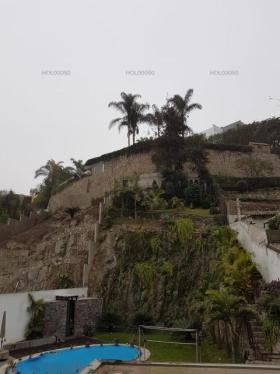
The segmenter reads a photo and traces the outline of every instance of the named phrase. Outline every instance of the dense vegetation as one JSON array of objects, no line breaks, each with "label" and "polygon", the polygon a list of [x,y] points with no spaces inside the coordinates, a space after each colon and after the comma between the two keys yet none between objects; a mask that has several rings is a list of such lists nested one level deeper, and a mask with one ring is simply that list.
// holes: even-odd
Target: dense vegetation
[{"label": "dense vegetation", "polygon": [[132,135],[133,144],[135,144],[136,136],[139,132],[139,125],[142,123],[149,123],[155,130],[155,136],[160,137],[168,125],[169,126],[172,121],[172,125],[179,134],[183,137],[191,132],[191,130],[187,123],[188,114],[195,109],[202,109],[201,105],[197,103],[190,104],[190,101],[193,94],[193,89],[189,89],[184,97],[177,94],[170,98],[163,107],[159,109],[156,105],[152,105],[152,112],[147,114],[147,110],[151,107],[148,103],[140,103],[136,101],[142,97],[138,94],[134,95],[123,92],[121,94],[121,101],[117,102],[110,102],[108,106],[117,110],[122,116],[114,119],[110,122],[109,129],[118,124],[119,132],[122,128],[126,129],[128,141],[128,146],[130,146],[130,139]]},{"label": "dense vegetation", "polygon": [[0,191],[0,223],[6,223],[8,218],[19,219],[21,215],[28,215],[31,210],[31,198],[27,196],[15,194],[13,191]]},{"label": "dense vegetation", "polygon": [[[219,342],[223,341],[236,361],[239,353],[239,336],[246,319],[253,311],[250,303],[254,302],[254,291],[255,287],[252,275],[255,269],[249,254],[237,245],[235,234],[227,227],[205,227],[200,229],[201,234],[199,236],[191,219],[179,218],[174,220],[166,220],[161,229],[142,229],[123,232],[118,239],[115,250],[118,260],[116,268],[104,280],[102,292],[106,312],[112,313],[107,326],[132,326],[142,318],[146,323],[164,323],[169,326],[196,327]],[[214,325],[223,323],[227,332],[225,337],[218,336],[214,329]],[[117,316],[117,323],[112,322],[113,316]],[[106,327],[106,317],[103,321],[103,328]]]},{"label": "dense vegetation", "polygon": [[280,151],[280,117],[276,118],[270,118],[263,121],[256,122],[246,125],[241,125],[236,128],[228,130],[228,131],[212,136],[209,140],[214,143],[229,144],[233,144],[248,145],[249,141],[254,142],[267,143],[271,145],[273,151],[278,152]]},{"label": "dense vegetation", "polygon": [[84,170],[84,165],[82,160],[76,160],[72,158],[71,160],[74,166],[63,167],[63,162],[57,162],[53,160],[48,160],[46,164],[40,167],[35,173],[35,178],[42,177],[44,178],[42,182],[35,189],[31,190],[33,197],[32,201],[33,205],[39,208],[46,208],[50,199],[51,195],[62,189],[75,180],[79,179],[83,176]]}]

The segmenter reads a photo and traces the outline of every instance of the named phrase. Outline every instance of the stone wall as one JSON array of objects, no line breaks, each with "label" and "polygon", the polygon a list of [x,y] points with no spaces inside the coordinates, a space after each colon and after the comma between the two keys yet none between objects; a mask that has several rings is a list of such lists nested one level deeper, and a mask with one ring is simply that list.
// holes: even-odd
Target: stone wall
[{"label": "stone wall", "polygon": [[45,303],[45,309],[44,336],[50,336],[54,335],[58,337],[65,337],[66,331],[67,308],[67,301],[61,300],[55,301]]},{"label": "stone wall", "polygon": [[260,151],[256,152],[246,152],[228,151],[224,151],[212,150],[208,149],[207,152],[208,163],[207,164],[208,169],[211,175],[216,175],[236,177],[251,177],[244,170],[237,167],[236,165],[236,161],[242,158],[243,159],[249,158],[251,157],[263,160],[269,162],[273,169],[273,173],[264,175],[262,176],[280,176],[280,160],[278,155],[270,153],[265,152],[261,153]]},{"label": "stone wall", "polygon": [[[92,200],[102,198],[107,193],[111,191],[114,187],[115,181],[119,181],[126,178],[135,172],[144,176],[146,182],[150,175],[157,172],[156,168],[151,159],[152,154],[150,153],[141,153],[129,156],[121,156],[111,160],[104,162],[104,168],[100,168],[99,172],[84,178],[74,183],[52,197],[49,203],[49,210],[53,212],[66,207],[75,207],[86,208],[91,205]],[[154,178],[158,179],[158,173]]]},{"label": "stone wall", "polygon": [[79,336],[84,335],[87,331],[91,331],[95,330],[96,324],[98,319],[102,312],[102,306],[103,300],[95,298],[88,298],[84,299],[78,299],[75,304],[75,314],[74,335]]},{"label": "stone wall", "polygon": [[[74,183],[52,197],[49,204],[49,210],[52,212],[68,207],[75,207],[86,208],[90,206],[93,200],[101,198],[113,189],[115,181],[122,181],[135,172],[139,174],[143,181],[143,186],[151,185],[153,180],[160,181],[159,175],[155,165],[152,161],[152,150],[150,152],[119,156],[108,161],[104,161],[101,168],[98,162],[99,169],[90,176],[82,179]],[[208,149],[205,151],[208,160],[207,165],[209,171],[211,175],[217,175],[237,177],[243,177],[248,176],[244,170],[236,167],[236,161],[241,158],[245,158],[256,157],[269,162],[273,169],[273,173],[266,176],[280,176],[280,162],[278,155],[265,152],[251,152],[225,151]],[[184,166],[184,170],[191,179],[196,179],[197,175],[194,169],[194,165],[187,162]]]}]

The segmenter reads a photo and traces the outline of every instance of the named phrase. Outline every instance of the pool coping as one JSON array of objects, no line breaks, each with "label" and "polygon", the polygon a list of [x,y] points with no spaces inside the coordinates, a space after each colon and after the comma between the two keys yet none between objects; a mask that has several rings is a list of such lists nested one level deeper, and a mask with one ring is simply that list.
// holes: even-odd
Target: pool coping
[{"label": "pool coping", "polygon": [[[92,370],[95,371],[101,366],[105,363],[115,363],[117,362],[121,364],[129,364],[131,365],[140,364],[146,361],[150,358],[151,354],[149,350],[145,348],[141,347],[140,348],[140,353],[139,357],[135,360],[128,360],[130,361],[124,360],[120,360],[122,362],[119,362],[119,360],[99,360],[96,359],[89,363],[89,365],[82,370],[80,374],[89,374]],[[120,345],[126,346],[129,344],[121,344]]]},{"label": "pool coping", "polygon": [[[112,344],[108,343],[104,344],[100,343],[96,343],[94,344],[82,345],[70,347],[66,347],[50,350],[44,351],[37,353],[21,357],[22,358],[15,359],[12,361],[16,364],[19,362],[27,360],[33,358],[39,357],[46,353],[56,352],[59,351],[63,350],[67,350],[90,347],[93,346],[114,346],[117,344]],[[140,349],[141,355],[135,360],[120,360],[122,362],[136,362],[147,355],[146,361],[150,356],[150,353],[146,348],[144,352],[144,348],[140,347]],[[0,374],[6,374],[6,370],[7,368],[8,370],[9,366],[8,364],[4,364],[0,369]],[[104,360],[98,360],[96,359],[89,363],[91,364],[88,365],[93,365],[94,362],[99,362],[99,365],[93,370],[96,370],[100,365],[103,361]],[[118,346],[130,346],[128,347],[139,349],[139,347],[135,345],[136,346],[132,346],[129,344],[118,344]],[[83,370],[88,368],[90,366],[86,366],[82,371],[83,373]],[[117,360],[111,360],[111,361],[112,362],[119,361]],[[10,359],[14,359],[11,356]],[[105,361],[110,361],[109,359]]]}]

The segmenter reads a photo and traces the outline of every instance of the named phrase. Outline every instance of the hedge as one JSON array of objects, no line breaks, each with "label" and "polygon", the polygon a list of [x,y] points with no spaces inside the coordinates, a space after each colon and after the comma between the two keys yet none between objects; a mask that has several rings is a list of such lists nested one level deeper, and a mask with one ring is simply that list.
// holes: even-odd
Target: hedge
[{"label": "hedge", "polygon": [[237,177],[215,176],[213,176],[216,183],[218,183],[221,188],[226,191],[250,191],[258,189],[263,189],[267,188],[280,187],[280,177],[245,177],[243,178]]}]

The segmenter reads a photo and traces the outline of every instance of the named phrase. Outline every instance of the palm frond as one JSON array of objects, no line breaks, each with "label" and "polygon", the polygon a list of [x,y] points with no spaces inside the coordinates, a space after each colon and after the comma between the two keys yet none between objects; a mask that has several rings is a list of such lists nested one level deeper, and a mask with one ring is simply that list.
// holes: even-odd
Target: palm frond
[{"label": "palm frond", "polygon": [[122,118],[116,118],[112,120],[109,125],[109,129],[110,129],[115,125],[119,123],[121,120],[122,122]]},{"label": "palm frond", "polygon": [[185,97],[184,98],[185,103],[188,104],[193,94],[193,89],[189,89],[186,93]]}]

